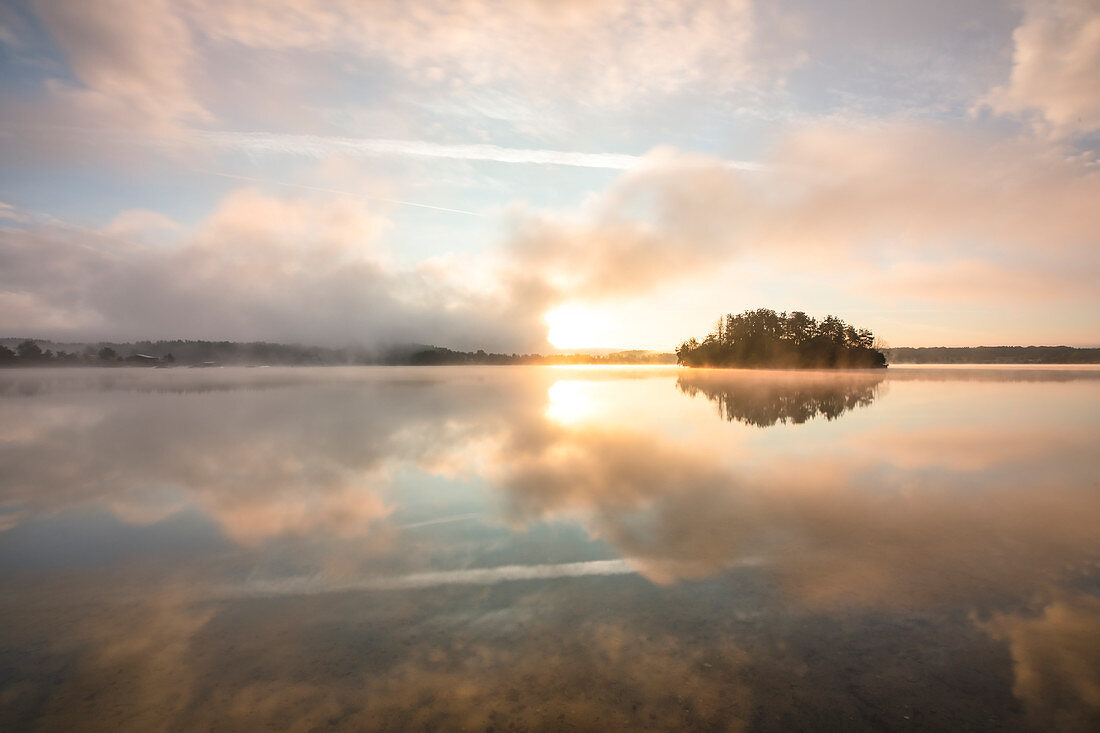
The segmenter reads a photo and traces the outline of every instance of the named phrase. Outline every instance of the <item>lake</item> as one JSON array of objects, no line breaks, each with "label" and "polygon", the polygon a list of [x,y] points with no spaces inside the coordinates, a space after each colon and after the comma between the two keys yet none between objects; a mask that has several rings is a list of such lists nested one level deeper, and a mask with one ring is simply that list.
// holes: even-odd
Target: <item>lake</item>
[{"label": "lake", "polygon": [[899,367],[846,373],[688,370],[671,367],[523,367],[123,369],[0,370],[0,730],[468,729],[473,730],[1098,730],[1100,718],[1100,369],[1085,367]]}]

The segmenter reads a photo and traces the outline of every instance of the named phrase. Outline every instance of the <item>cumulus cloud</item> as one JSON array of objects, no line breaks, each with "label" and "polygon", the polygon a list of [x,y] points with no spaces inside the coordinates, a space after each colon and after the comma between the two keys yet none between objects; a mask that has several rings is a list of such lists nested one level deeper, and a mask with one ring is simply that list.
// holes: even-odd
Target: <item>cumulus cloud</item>
[{"label": "cumulus cloud", "polygon": [[740,218],[749,216],[754,197],[747,185],[719,161],[688,155],[689,165],[673,151],[657,151],[650,155],[645,165],[622,176],[611,188],[589,203],[577,217],[547,215],[518,208],[510,212],[510,233],[506,250],[518,271],[539,273],[548,285],[565,295],[593,298],[637,293],[725,259],[735,251],[738,232],[734,229]]},{"label": "cumulus cloud", "polygon": [[657,149],[572,218],[514,209],[508,250],[521,270],[544,273],[545,281],[564,298],[593,299],[644,294],[660,285],[701,274],[743,258],[771,261],[791,274],[813,271],[881,290],[943,301],[981,297],[989,300],[1060,297],[1089,299],[1098,263],[1095,255],[1100,221],[1100,175],[1033,142],[992,142],[944,127],[903,124],[854,129],[828,125],[808,126],[783,139],[761,170],[749,174],[727,168],[722,161]]},{"label": "cumulus cloud", "polygon": [[1095,0],[1031,0],[1027,3],[1023,23],[1015,30],[1013,66],[1008,83],[995,89],[985,100],[994,110],[1003,113],[1030,113],[1036,115],[1041,124],[1057,135],[1090,132],[1100,127],[1100,3]]},{"label": "cumulus cloud", "polygon": [[359,344],[426,342],[444,345],[495,348],[538,345],[545,336],[538,303],[531,292],[479,292],[462,285],[460,274],[428,264],[412,271],[392,267],[376,240],[389,223],[354,198],[338,197],[324,201],[266,196],[254,189],[242,189],[229,194],[204,221],[173,244],[148,244],[116,236],[166,227],[165,220],[134,212],[118,216],[103,233],[50,225],[0,232],[0,299],[4,304],[0,332],[34,332],[45,337],[136,338],[163,337],[290,340],[308,343]]},{"label": "cumulus cloud", "polygon": [[1022,301],[1094,305],[1100,214],[1100,172],[1062,157],[1035,142],[990,142],[947,127],[884,124],[860,130],[817,124],[784,138],[760,170],[738,171],[720,159],[656,149],[575,212],[544,212],[518,203],[505,212],[503,239],[496,248],[465,258],[441,255],[412,269],[395,268],[377,241],[389,223],[355,198],[328,193],[326,198],[273,197],[250,188],[232,192],[190,232],[148,212],[121,213],[103,232],[88,232],[49,222],[0,231],[4,270],[0,274],[1,330],[52,337],[131,338],[169,337],[295,340],[316,343],[430,342],[454,347],[517,350],[545,348],[544,312],[565,302],[627,301],[723,271],[736,281],[740,262],[765,263],[782,279],[811,278],[872,297],[943,303],[1013,304]]}]

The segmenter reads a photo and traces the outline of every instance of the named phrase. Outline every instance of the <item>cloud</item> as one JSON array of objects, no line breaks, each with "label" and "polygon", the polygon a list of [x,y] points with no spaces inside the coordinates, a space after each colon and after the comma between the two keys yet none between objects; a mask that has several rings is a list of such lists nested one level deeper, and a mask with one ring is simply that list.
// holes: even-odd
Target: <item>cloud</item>
[{"label": "cloud", "polygon": [[1007,641],[1012,656],[1015,675],[1014,693],[1025,703],[1032,718],[1039,726],[1068,731],[1085,731],[1094,729],[1100,707],[1100,643],[1095,632],[1100,621],[1100,600],[1089,596],[1062,596],[1047,605],[1037,614],[998,614],[980,625],[995,638]]},{"label": "cloud", "polygon": [[510,212],[510,236],[505,247],[518,272],[540,273],[546,285],[567,297],[595,298],[636,294],[725,260],[736,251],[737,222],[750,214],[753,196],[748,184],[719,161],[700,156],[682,156],[670,150],[656,150],[647,157],[646,164],[625,174],[607,191],[591,201],[579,215],[571,218],[537,213],[518,206]]},{"label": "cloud", "polygon": [[81,86],[59,79],[51,79],[47,87],[54,98],[74,111],[122,119],[156,128],[170,128],[178,123],[207,120],[210,115],[196,97],[191,79],[195,57],[190,31],[168,0],[152,0],[135,5],[121,0],[98,0],[76,3],[59,0],[36,0],[34,7],[44,26],[67,57],[69,67]]},{"label": "cloud", "polygon": [[[527,117],[544,117],[569,104],[619,107],[691,89],[722,93],[772,85],[797,62],[755,42],[756,22],[750,0],[552,2],[547,0],[431,2],[416,5],[340,0],[336,2],[151,0],[134,7],[120,0],[90,0],[78,3],[38,0],[33,5],[42,26],[61,50],[72,76],[51,70],[43,81],[45,98],[14,115],[32,130],[45,118],[52,125],[130,129],[161,137],[180,128],[229,117],[277,120],[298,126],[315,112],[319,89],[340,95],[330,106],[347,107],[348,94],[363,78],[373,81],[373,92],[431,107],[456,101],[466,110],[486,95],[525,109]],[[337,74],[329,63],[334,57],[340,60]]]},{"label": "cloud", "polygon": [[1094,202],[1100,198],[1100,174],[1035,142],[993,141],[943,126],[903,124],[872,125],[862,129],[820,124],[802,127],[781,139],[761,170],[748,174],[727,168],[718,160],[657,149],[572,217],[514,208],[507,248],[519,270],[539,273],[562,300],[641,296],[665,285],[714,272],[746,260],[773,264],[780,277],[813,276],[816,281],[845,283],[881,297],[911,297],[941,303],[982,297],[986,303],[1063,297],[1085,303],[1092,299],[1100,215]]},{"label": "cloud", "polygon": [[144,338],[171,337],[290,340],[329,344],[421,341],[456,347],[519,351],[546,348],[545,312],[564,303],[611,303],[650,298],[674,288],[704,285],[722,275],[721,292],[754,285],[761,272],[778,284],[803,282],[873,299],[882,305],[982,303],[987,308],[1021,308],[1021,303],[1082,307],[1096,306],[1094,280],[1099,268],[1100,172],[1033,141],[992,141],[943,125],[883,124],[856,129],[818,123],[783,137],[757,171],[736,170],[720,159],[657,148],[574,212],[544,212],[518,202],[506,211],[500,245],[472,256],[439,255],[412,268],[395,268],[377,242],[389,223],[358,198],[317,190],[308,198],[274,197],[250,188],[232,192],[192,230],[181,231],[154,215],[123,212],[103,231],[80,230],[54,221],[0,231],[2,331],[68,338]]},{"label": "cloud", "polygon": [[272,2],[212,2],[197,0],[186,7],[187,17],[210,39],[258,50],[346,52],[365,60],[380,60],[413,84],[462,93],[464,89],[502,85],[531,99],[579,98],[613,106],[651,94],[667,94],[694,84],[722,91],[762,78],[751,58],[755,25],[751,5],[747,0],[674,2],[664,0],[579,2],[533,0],[499,3],[477,0],[457,5],[439,2],[419,3],[416,8],[385,3],[304,3],[287,0]]},{"label": "cloud", "polygon": [[30,221],[30,217],[18,207],[4,202],[0,202],[0,219],[2,219],[17,223],[26,223]]},{"label": "cloud", "polygon": [[[611,153],[591,153],[555,150],[514,148],[488,144],[441,144],[426,141],[358,138],[250,132],[211,132],[195,133],[193,137],[197,142],[241,151],[252,154],[271,153],[322,158],[335,154],[366,156],[405,156],[521,164],[553,165],[618,170],[624,171],[636,167],[645,159],[641,156]],[[758,170],[759,164],[743,161],[729,161],[725,164],[733,169]]]},{"label": "cloud", "polygon": [[1029,0],[1026,4],[1024,19],[1013,35],[1015,45],[1012,72],[1008,83],[993,90],[984,101],[999,113],[1030,113],[1036,115],[1041,125],[1057,135],[1088,133],[1100,127],[1100,24],[1100,4],[1095,0]]},{"label": "cloud", "polygon": [[501,348],[539,345],[545,336],[538,302],[531,293],[474,291],[462,283],[462,274],[431,266],[406,271],[391,267],[376,241],[388,222],[355,199],[343,196],[323,201],[265,196],[252,188],[229,193],[208,217],[174,244],[144,244],[115,236],[138,225],[163,228],[166,222],[133,212],[119,216],[104,233],[50,225],[0,232],[0,297],[7,306],[0,320],[1,332],[35,332],[42,337],[141,338],[165,336],[216,339],[262,339],[334,344],[429,343],[459,347]]}]

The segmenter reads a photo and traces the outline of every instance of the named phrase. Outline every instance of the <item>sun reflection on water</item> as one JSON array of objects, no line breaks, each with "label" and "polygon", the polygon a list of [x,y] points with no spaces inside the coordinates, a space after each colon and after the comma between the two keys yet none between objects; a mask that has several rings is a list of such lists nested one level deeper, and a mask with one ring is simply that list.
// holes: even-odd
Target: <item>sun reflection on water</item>
[{"label": "sun reflection on water", "polygon": [[548,419],[564,424],[575,424],[588,421],[595,415],[596,408],[592,393],[593,383],[571,380],[559,380],[548,388],[548,404],[545,414]]}]

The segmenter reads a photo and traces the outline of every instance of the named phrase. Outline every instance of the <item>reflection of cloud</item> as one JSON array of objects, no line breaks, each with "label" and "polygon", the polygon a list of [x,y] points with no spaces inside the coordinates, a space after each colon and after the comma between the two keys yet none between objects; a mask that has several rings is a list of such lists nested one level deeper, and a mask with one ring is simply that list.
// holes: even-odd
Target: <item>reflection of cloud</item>
[{"label": "reflection of cloud", "polygon": [[[789,704],[791,730],[842,701],[856,712],[915,698],[937,701],[929,720],[988,721],[988,704],[1008,698],[1007,653],[968,623],[966,611],[1013,652],[1019,693],[1039,715],[1071,728],[1076,712],[1096,703],[1095,650],[1086,634],[1096,623],[1096,604],[1050,590],[1097,555],[1094,465],[1079,413],[1066,412],[1065,434],[1050,426],[1061,402],[1023,422],[981,412],[1013,394],[1018,407],[1073,394],[1066,386],[959,382],[974,398],[931,424],[957,423],[940,444],[921,418],[820,422],[791,442],[782,431],[750,429],[713,420],[708,407],[678,395],[669,369],[648,380],[635,370],[469,370],[346,369],[172,371],[82,370],[3,375],[54,385],[26,397],[13,390],[0,397],[0,425],[20,425],[0,440],[1,501],[18,503],[30,519],[147,496],[150,508],[182,498],[243,544],[290,536],[303,538],[215,558],[192,556],[168,568],[155,556],[144,569],[123,566],[118,586],[106,581],[114,568],[99,568],[74,583],[50,572],[1,596],[4,644],[29,660],[29,682],[2,690],[16,718],[41,715],[58,728],[117,709],[135,712],[134,727],[167,713],[179,729],[267,723],[311,729],[336,718],[348,728],[541,723],[579,725],[738,728],[777,698]],[[490,529],[411,521],[408,563],[362,552],[388,525],[371,514],[408,499],[380,486],[400,475],[399,464],[456,467],[465,451],[492,451],[491,456],[466,456],[517,523],[573,517],[618,552],[620,559],[576,563],[513,555],[547,547]],[[646,401],[630,419],[561,423],[545,416],[547,388],[564,374],[580,374],[609,411]],[[861,416],[871,416],[954,401],[950,385],[907,380]],[[1041,616],[989,612],[1022,599],[1053,599]],[[633,570],[661,584],[704,578],[736,566],[742,572],[689,587],[657,587],[629,575]],[[189,603],[146,604],[164,581]],[[952,687],[973,670],[987,696]],[[959,668],[954,650],[994,653]],[[916,657],[894,653],[900,640],[916,643]],[[59,597],[66,612],[40,613]],[[385,591],[376,604],[359,591]],[[408,519],[433,516],[421,505]]]},{"label": "reflection of cloud", "polygon": [[950,426],[919,429],[902,429],[861,437],[861,449],[867,455],[888,456],[891,468],[909,471],[936,470],[958,473],[996,470],[1007,465],[1040,465],[1045,460],[1058,456],[1084,455],[1094,439],[1078,430],[1053,428],[1042,431],[1002,430],[991,436],[988,428]]},{"label": "reflection of cloud", "polygon": [[[5,478],[0,503],[16,505],[20,522],[92,501],[103,502],[124,520],[152,523],[184,507],[196,507],[213,518],[231,539],[250,547],[277,536],[360,537],[394,509],[382,496],[395,460],[423,461],[427,465],[460,464],[446,455],[488,429],[466,421],[464,415],[494,410],[495,403],[484,387],[466,394],[452,391],[443,396],[434,377],[393,382],[387,371],[259,369],[205,373],[189,370],[162,372],[103,370],[7,375],[17,383],[39,383],[40,393],[31,399],[9,396],[0,404],[5,428],[0,453]],[[436,422],[441,410],[451,417],[448,423]]]},{"label": "reflection of cloud", "polygon": [[[1090,433],[1074,423],[1008,421],[984,409],[941,417],[951,423],[850,421],[851,430],[810,431],[799,441],[778,440],[775,432],[730,430],[675,393],[670,371],[516,369],[487,372],[471,369],[429,371],[375,370],[43,371],[32,378],[52,386],[29,399],[13,393],[0,404],[8,431],[0,450],[5,477],[3,499],[21,523],[87,502],[100,502],[135,521],[152,521],[179,506],[197,507],[240,544],[254,546],[276,537],[358,538],[389,526],[384,518],[403,504],[386,490],[405,464],[449,477],[474,476],[500,487],[508,517],[519,524],[564,516],[578,519],[648,577],[661,582],[703,577],[758,559],[765,572],[806,598],[829,602],[846,597],[884,603],[928,603],[1000,589],[1038,589],[1098,547],[1094,528],[1100,520],[1091,492]],[[597,419],[570,423],[547,414],[547,386],[551,400],[566,385],[579,385],[597,406]],[[785,384],[783,374],[746,372],[714,377],[764,385],[772,396],[800,395],[799,383]],[[919,382],[933,370],[888,371],[886,379],[948,398],[951,385]],[[994,395],[1017,389],[1038,397],[1032,386],[960,381],[956,386]],[[800,374],[812,384],[863,377]],[[401,566],[393,574],[422,571],[421,567]],[[940,370],[934,378],[947,380],[956,370]],[[886,400],[866,413],[885,414]],[[665,393],[669,401],[653,400],[653,389]],[[963,380],[975,377],[975,370],[958,370]],[[583,383],[558,377],[584,374]],[[908,399],[900,385],[891,396]]]},{"label": "reflection of cloud", "polygon": [[[505,643],[462,629],[435,642],[418,637],[384,673],[370,675],[349,685],[346,680],[264,681],[241,679],[224,688],[218,713],[253,725],[270,719],[283,729],[310,730],[326,725],[339,710],[341,725],[351,729],[415,730],[441,728],[484,730],[497,727],[521,729],[700,729],[745,730],[751,713],[752,686],[730,682],[748,663],[747,655],[726,638],[706,649],[665,633],[640,633],[619,624],[579,622],[567,630],[536,625]],[[206,718],[200,713],[192,720],[201,728]]]},{"label": "reflection of cloud", "polygon": [[1045,607],[1038,616],[999,614],[981,625],[996,638],[1007,641],[1013,658],[1016,679],[1014,693],[1027,704],[1030,713],[1042,728],[1063,731],[1095,731],[1100,724],[1100,627],[1100,599],[1088,596],[1061,597]]},{"label": "reflection of cloud", "polygon": [[310,595],[337,592],[414,589],[454,585],[495,585],[500,583],[527,580],[542,580],[629,574],[637,571],[624,560],[602,560],[550,565],[512,565],[487,568],[472,568],[459,570],[416,573],[403,576],[372,578],[349,581],[334,581],[323,576],[290,577],[271,580],[250,580],[240,587],[220,589],[219,597],[256,596]]},{"label": "reflection of cloud", "polygon": [[257,728],[304,731],[325,727],[353,730],[485,729],[491,726],[522,728],[691,728],[742,730],[753,712],[749,654],[725,631],[708,632],[703,645],[697,632],[661,628],[659,622],[607,613],[598,599],[590,613],[578,612],[573,603],[593,600],[586,593],[576,594],[583,580],[574,585],[515,592],[487,602],[480,591],[400,592],[377,604],[352,594],[322,598],[222,599],[214,603],[145,596],[122,603],[87,602],[50,608],[50,615],[6,607],[0,641],[24,662],[18,683],[4,687],[0,720],[22,730],[32,723],[51,729],[87,728],[91,720],[115,730]]},{"label": "reflection of cloud", "polygon": [[1100,516],[1089,489],[1088,435],[1006,423],[972,429],[950,428],[942,440],[920,429],[878,429],[822,445],[790,445],[788,450],[762,455],[735,446],[697,445],[635,431],[562,426],[508,444],[496,467],[511,517],[520,522],[566,516],[578,518],[658,583],[709,575],[758,557],[768,572],[804,598],[825,603],[855,598],[874,604],[928,603],[1000,590],[1039,589],[1098,549],[1095,528]]},{"label": "reflection of cloud", "polygon": [[[196,607],[174,596],[145,597],[136,602],[103,601],[102,597],[80,605],[58,604],[55,597],[45,603],[49,614],[5,613],[5,644],[19,644],[28,659],[36,662],[21,669],[21,682],[5,686],[0,721],[10,721],[15,729],[37,728],[59,730],[87,729],[144,730],[163,728],[166,722],[184,714],[205,685],[200,671],[194,663],[194,639],[215,616],[215,609]],[[64,674],[51,674],[53,665],[64,666]]]}]

